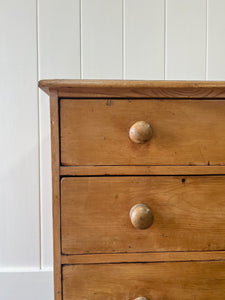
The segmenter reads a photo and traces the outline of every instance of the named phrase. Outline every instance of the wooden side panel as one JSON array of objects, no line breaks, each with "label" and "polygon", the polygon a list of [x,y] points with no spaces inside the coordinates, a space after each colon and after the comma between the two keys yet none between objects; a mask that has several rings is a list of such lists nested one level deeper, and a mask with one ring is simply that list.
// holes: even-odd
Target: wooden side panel
[{"label": "wooden side panel", "polygon": [[82,78],[99,79],[122,79],[122,0],[116,0],[112,1],[108,0],[83,0],[81,10],[81,45],[82,51],[81,56]]},{"label": "wooden side panel", "polygon": [[[225,141],[224,137],[225,127],[224,117],[225,109],[225,101],[217,100],[138,100],[86,100],[71,100],[63,99],[60,104],[61,126],[61,164],[64,165],[225,165]],[[129,129],[136,122],[141,120],[145,121],[152,125],[153,132],[153,136],[150,142],[143,144],[134,144],[129,138]]]},{"label": "wooden side panel", "polygon": [[[225,176],[180,176],[118,177],[97,177],[63,178],[61,187],[62,191],[61,205],[62,213],[62,250],[64,254],[101,253],[138,252],[163,251],[225,250],[225,240],[221,238],[225,233],[225,201],[224,196]],[[139,203],[147,204],[151,208],[154,218],[153,226],[144,230],[135,229],[131,223],[129,213],[132,207]]]},{"label": "wooden side panel", "polygon": [[186,262],[182,263],[155,263],[147,264],[95,265],[65,266],[63,269],[63,300],[100,300],[104,299],[111,300],[121,299],[126,300],[135,299],[141,296],[156,300],[191,300],[195,299],[202,300],[208,299],[219,300],[224,300],[225,280],[225,262]]},{"label": "wooden side panel", "polygon": [[55,296],[54,300],[62,300],[61,273],[61,241],[60,232],[61,228],[60,217],[61,213],[60,208],[60,188],[59,165],[59,136],[58,103],[58,97],[56,92],[52,91],[50,94],[50,102],[51,124],[51,138],[52,160],[52,182],[53,216],[53,236],[54,258],[54,292]]},{"label": "wooden side panel", "polygon": [[124,79],[151,79],[155,80],[160,79],[164,79],[164,0],[142,0],[141,2],[134,0],[125,0],[124,11]]},{"label": "wooden side panel", "polygon": [[191,80],[205,79],[206,63],[206,0],[191,0],[185,1],[175,0],[171,0],[167,1],[166,14],[166,67],[166,79]]},{"label": "wooden side panel", "polygon": [[219,79],[224,80],[225,78],[225,61],[224,57],[225,49],[225,42],[224,38],[225,26],[225,20],[224,16],[225,6],[225,2],[220,0],[208,0],[208,45],[208,70],[207,79],[211,80],[215,80]]}]

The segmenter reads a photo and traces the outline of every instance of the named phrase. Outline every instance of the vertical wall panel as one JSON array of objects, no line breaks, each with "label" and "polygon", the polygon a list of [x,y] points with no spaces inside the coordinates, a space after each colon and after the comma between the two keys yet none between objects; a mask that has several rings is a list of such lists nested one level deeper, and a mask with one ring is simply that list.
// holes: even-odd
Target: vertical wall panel
[{"label": "vertical wall panel", "polygon": [[41,79],[56,78],[80,78],[80,21],[79,14],[80,10],[79,5],[79,0],[39,0],[38,18],[39,22],[38,28],[39,42],[39,74]]},{"label": "vertical wall panel", "polygon": [[0,118],[1,122],[0,131],[1,140],[0,155],[1,159],[0,178],[0,226],[1,230],[0,239],[0,268],[9,268],[21,266],[26,267],[35,266],[39,267],[40,263],[39,238],[39,186],[38,121],[37,80],[36,29],[36,0],[21,0],[19,4],[17,0],[9,0],[1,2],[0,17],[0,34],[1,38],[0,55],[1,76],[0,87]]},{"label": "vertical wall panel", "polygon": [[122,0],[82,0],[82,6],[81,27],[82,33],[81,37],[82,49],[82,68],[83,78],[93,79],[91,78],[100,79],[122,79]]},{"label": "vertical wall panel", "polygon": [[166,39],[167,39],[166,50],[167,54],[166,59],[166,79],[175,79],[180,80],[184,79],[195,80],[205,80],[206,58],[206,0],[167,0],[167,13],[166,20],[167,18]]},{"label": "vertical wall panel", "polygon": [[[69,78],[80,79],[80,9],[79,0],[39,0],[38,19],[38,42],[39,64],[39,79]],[[49,100],[47,95],[40,91],[39,98],[40,122],[40,163],[41,203],[41,249],[42,267],[47,267],[52,266],[52,213],[51,180],[51,170],[50,131],[50,123]]]},{"label": "vertical wall panel", "polygon": [[225,80],[225,0],[208,0],[208,74],[207,79],[212,80]]},{"label": "vertical wall panel", "polygon": [[124,13],[125,20],[124,35],[124,71],[125,79],[164,79],[164,0],[144,0],[140,1],[134,0],[125,0]]}]

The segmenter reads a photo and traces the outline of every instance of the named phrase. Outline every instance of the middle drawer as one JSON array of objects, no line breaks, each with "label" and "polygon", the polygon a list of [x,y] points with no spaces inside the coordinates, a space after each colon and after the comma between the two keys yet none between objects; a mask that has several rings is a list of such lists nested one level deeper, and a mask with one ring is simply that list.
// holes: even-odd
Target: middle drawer
[{"label": "middle drawer", "polygon": [[[225,236],[225,176],[220,176],[110,176],[106,177],[67,177],[62,179],[61,186],[61,197],[62,249],[63,254],[102,253],[113,253],[165,251],[225,250],[225,239],[221,238]],[[149,228],[143,230],[135,228],[135,218],[139,218],[137,222],[144,224],[146,218],[150,218]],[[137,204],[143,204],[139,210],[135,210]],[[142,208],[147,206],[151,209],[150,213]]]}]

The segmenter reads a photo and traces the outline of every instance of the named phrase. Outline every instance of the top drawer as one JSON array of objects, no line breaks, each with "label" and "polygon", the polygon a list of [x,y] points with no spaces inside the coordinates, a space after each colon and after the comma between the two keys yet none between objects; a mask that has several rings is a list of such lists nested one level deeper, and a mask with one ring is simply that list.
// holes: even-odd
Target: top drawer
[{"label": "top drawer", "polygon": [[[141,99],[129,100],[121,99],[117,100],[91,99],[60,99],[60,108],[61,162],[62,165],[225,165],[225,101],[221,100],[196,100],[192,99],[188,100],[147,100]],[[131,141],[129,137],[129,131],[132,125],[138,121],[144,121],[151,125],[152,131],[152,136],[149,142],[142,143],[136,143]],[[138,139],[145,130],[136,128],[135,137]]]}]

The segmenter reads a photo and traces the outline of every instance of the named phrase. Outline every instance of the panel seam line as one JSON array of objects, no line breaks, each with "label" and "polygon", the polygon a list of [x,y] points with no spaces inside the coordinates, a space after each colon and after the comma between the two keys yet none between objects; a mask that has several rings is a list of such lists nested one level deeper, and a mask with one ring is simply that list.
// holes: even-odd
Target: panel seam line
[{"label": "panel seam line", "polygon": [[[41,211],[42,213],[41,184],[41,141],[40,143],[41,139],[40,133],[41,135],[40,124],[40,103],[39,90],[37,86],[37,109],[38,135],[38,183],[39,189],[38,189],[39,209],[39,261],[40,259],[39,266],[40,270],[42,270],[42,218]],[[38,28],[39,24],[38,17],[38,13],[39,5],[38,0],[36,0],[36,53],[37,73],[37,82],[39,79],[40,74],[39,67],[39,32]]]}]

